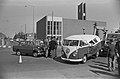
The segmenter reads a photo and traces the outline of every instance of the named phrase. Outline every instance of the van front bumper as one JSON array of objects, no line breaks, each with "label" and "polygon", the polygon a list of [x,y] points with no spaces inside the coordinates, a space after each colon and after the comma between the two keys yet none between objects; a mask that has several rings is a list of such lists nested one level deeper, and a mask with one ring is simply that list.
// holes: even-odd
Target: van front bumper
[{"label": "van front bumper", "polygon": [[74,62],[79,62],[83,60],[82,58],[78,59],[69,59],[61,57],[62,60]]}]

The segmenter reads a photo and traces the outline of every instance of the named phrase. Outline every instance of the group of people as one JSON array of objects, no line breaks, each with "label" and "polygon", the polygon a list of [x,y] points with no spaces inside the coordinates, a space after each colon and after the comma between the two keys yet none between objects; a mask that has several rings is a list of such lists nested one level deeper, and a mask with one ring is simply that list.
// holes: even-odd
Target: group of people
[{"label": "group of people", "polygon": [[107,41],[108,53],[108,67],[109,71],[114,71],[115,69],[116,61],[117,59],[118,67],[118,72],[120,76],[120,38],[116,39],[118,40],[109,39],[111,40]]},{"label": "group of people", "polygon": [[46,54],[46,59],[48,57],[52,57],[53,59],[57,57],[57,45],[58,47],[57,41],[55,37],[51,37],[51,39],[45,39],[44,41]]}]

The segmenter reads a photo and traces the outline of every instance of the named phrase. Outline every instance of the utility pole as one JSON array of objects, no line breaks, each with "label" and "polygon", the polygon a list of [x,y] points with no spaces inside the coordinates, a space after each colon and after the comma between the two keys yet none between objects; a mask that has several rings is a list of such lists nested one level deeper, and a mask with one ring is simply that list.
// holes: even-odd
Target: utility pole
[{"label": "utility pole", "polygon": [[25,25],[25,35],[26,33],[26,23]]},{"label": "utility pole", "polygon": [[[32,8],[33,16],[33,40],[34,38],[34,6],[32,5],[27,5],[33,7]],[[25,5],[26,8],[28,6],[26,5]]]},{"label": "utility pole", "polygon": [[52,32],[51,30],[52,33],[51,34],[53,38],[54,30],[54,26],[53,15],[53,10],[52,13]]}]

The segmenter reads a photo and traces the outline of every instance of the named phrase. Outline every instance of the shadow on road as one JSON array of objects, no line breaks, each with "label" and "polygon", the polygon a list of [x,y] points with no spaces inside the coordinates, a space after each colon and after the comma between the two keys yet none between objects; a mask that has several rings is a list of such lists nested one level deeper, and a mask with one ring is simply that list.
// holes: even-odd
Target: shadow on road
[{"label": "shadow on road", "polygon": [[100,64],[106,65],[108,64],[100,61],[92,61],[92,62]]},{"label": "shadow on road", "polygon": [[108,71],[108,69],[101,67],[97,65],[88,65],[89,67],[98,69],[106,71]]},{"label": "shadow on road", "polygon": [[108,72],[97,70],[89,70],[92,72],[98,75],[102,75],[101,74],[105,75],[112,76],[118,79],[120,78],[120,76],[117,74],[115,74]]},{"label": "shadow on road", "polygon": [[115,77],[119,79],[120,77],[119,75],[113,72],[109,72],[108,69],[108,64],[100,61],[92,61],[96,64],[90,65],[88,65],[89,67],[97,69],[98,70],[88,70],[98,75],[102,75],[101,74]]}]

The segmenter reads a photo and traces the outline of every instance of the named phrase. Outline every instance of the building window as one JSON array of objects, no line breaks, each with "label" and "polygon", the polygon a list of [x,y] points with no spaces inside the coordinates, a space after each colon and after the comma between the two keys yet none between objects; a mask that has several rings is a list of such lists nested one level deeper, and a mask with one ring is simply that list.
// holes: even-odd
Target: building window
[{"label": "building window", "polygon": [[48,26],[48,33],[46,34],[50,34],[51,28],[50,30],[50,26]]},{"label": "building window", "polygon": [[[62,22],[60,21],[48,21],[47,26],[47,34],[51,36],[54,36],[60,40],[61,40],[61,30],[62,24],[61,26]],[[52,23],[53,23],[53,24],[52,25]]]},{"label": "building window", "polygon": [[49,20],[48,23],[49,26],[51,24]]},{"label": "building window", "polygon": [[51,23],[51,36],[53,32],[52,31],[53,26],[52,25],[52,20]]},{"label": "building window", "polygon": [[48,21],[47,30],[47,34],[51,34],[51,21]]},{"label": "building window", "polygon": [[54,22],[54,29],[53,32],[54,30],[54,35],[56,35],[56,22]]},{"label": "building window", "polygon": [[60,21],[59,26],[59,33],[61,36],[61,26],[62,26]]}]

